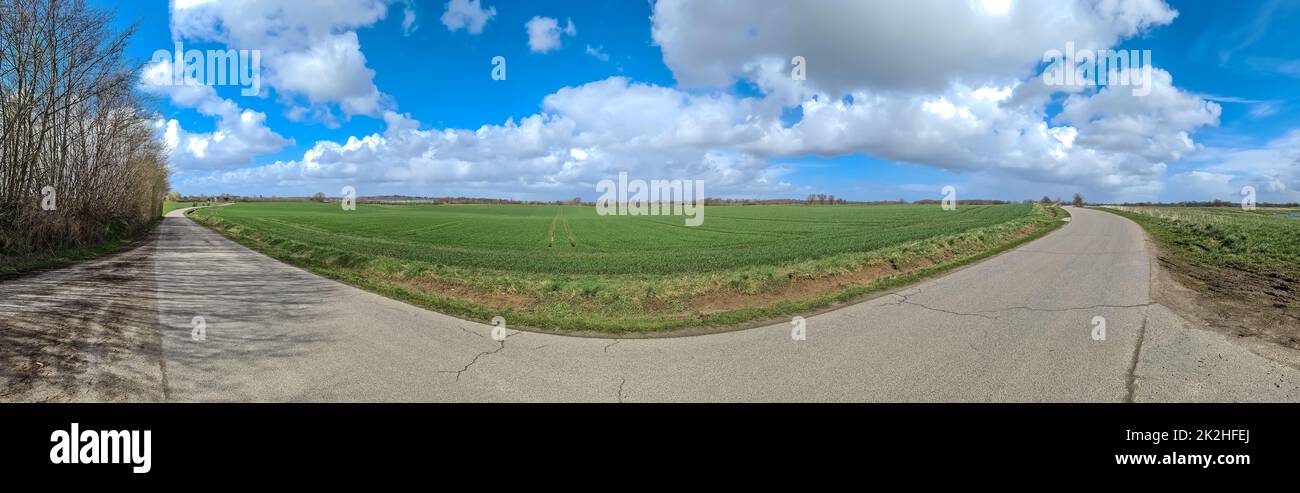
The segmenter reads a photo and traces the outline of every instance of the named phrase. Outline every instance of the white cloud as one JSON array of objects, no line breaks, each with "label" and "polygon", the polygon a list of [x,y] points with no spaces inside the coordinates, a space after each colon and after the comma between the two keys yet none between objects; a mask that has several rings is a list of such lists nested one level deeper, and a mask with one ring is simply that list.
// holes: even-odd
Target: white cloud
[{"label": "white cloud", "polygon": [[566,21],[565,27],[561,29],[556,18],[536,16],[529,20],[525,25],[528,36],[528,44],[532,52],[539,53],[544,53],[561,48],[561,33],[571,37],[576,35],[576,28],[571,19]]},{"label": "white cloud", "polygon": [[610,59],[609,55],[603,51],[604,46],[594,47],[590,46],[592,45],[586,45],[586,54],[587,54],[599,60],[604,61],[609,61]]},{"label": "white cloud", "polygon": [[447,3],[445,11],[441,17],[441,21],[450,31],[454,32],[464,28],[471,34],[481,34],[487,22],[496,15],[495,7],[482,8],[480,0],[452,0]]},{"label": "white cloud", "polygon": [[162,140],[169,150],[169,162],[172,168],[183,175],[201,174],[213,170],[230,169],[252,164],[255,157],[277,152],[293,142],[285,139],[265,126],[265,114],[247,109],[228,114],[218,115],[216,129],[211,132],[188,132],[174,119],[157,122],[156,126],[162,131]]},{"label": "white cloud", "polygon": [[1174,201],[1187,200],[1193,201],[1226,200],[1230,199],[1240,191],[1240,187],[1235,188],[1230,184],[1234,179],[1234,175],[1193,170],[1172,175],[1168,180],[1173,189],[1169,195]]},{"label": "white cloud", "polygon": [[692,87],[726,87],[769,59],[780,61],[775,67],[788,79],[790,58],[802,55],[807,61],[808,86],[836,95],[863,89],[938,92],[959,80],[970,85],[1000,85],[1028,76],[1048,49],[1064,50],[1067,40],[1082,48],[1106,48],[1151,26],[1170,23],[1177,14],[1160,0],[1127,0],[1049,2],[1025,1],[1011,3],[1005,15],[989,15],[979,2],[932,0],[882,0],[869,2],[756,0],[739,7],[734,2],[712,1],[662,0],[654,5],[652,37],[663,50],[664,60],[681,84]]},{"label": "white cloud", "polygon": [[989,172],[1045,183],[1072,183],[1103,195],[1149,192],[1170,163],[1197,149],[1187,134],[1199,126],[1217,124],[1219,107],[1174,88],[1168,74],[1156,69],[1150,96],[1135,97],[1125,88],[1108,89],[1088,95],[1074,95],[1064,101],[1061,113],[1052,123],[1047,120],[1045,101],[1033,101],[1022,94],[1038,92],[1038,78],[1011,88],[971,88],[958,84],[938,95],[904,95],[859,91],[846,100],[821,97],[801,103],[802,119],[788,129],[768,120],[760,140],[739,145],[741,149],[759,154],[777,156],[866,154],[880,159],[921,164],[954,171]]},{"label": "white cloud", "polygon": [[724,95],[704,96],[613,78],[561,90],[545,98],[542,113],[476,129],[419,130],[420,124],[406,115],[384,114],[389,129],[382,133],[350,138],[343,142],[319,141],[298,160],[218,173],[186,181],[187,186],[218,187],[271,186],[297,193],[310,193],[300,188],[349,183],[364,188],[435,194],[479,191],[481,195],[501,196],[513,193],[575,195],[593,192],[596,182],[623,171],[648,178],[706,179],[712,196],[773,193],[792,188],[779,178],[787,170],[770,166],[765,158],[729,148],[731,143],[754,138],[756,129],[742,115],[748,103]]},{"label": "white cloud", "polygon": [[889,97],[860,91],[845,100],[818,97],[801,103],[803,118],[792,126],[781,123],[781,108],[762,98],[739,98],[723,93],[695,93],[638,83],[617,77],[559,90],[543,99],[543,112],[515,122],[469,130],[422,131],[409,116],[385,115],[390,127],[384,134],[349,139],[347,143],[320,143],[301,160],[268,168],[277,172],[320,173],[378,183],[497,183],[502,190],[564,190],[566,195],[621,169],[637,174],[711,180],[710,189],[752,194],[791,190],[779,177],[789,171],[772,164],[772,159],[810,155],[833,156],[863,153],[880,159],[914,163],[1029,183],[1069,183],[1099,198],[1156,194],[1167,163],[1196,148],[1187,137],[1188,129],[1217,121],[1218,107],[1173,88],[1170,77],[1158,70],[1147,100],[1123,89],[1067,98],[1056,125],[1049,124],[1041,105],[1015,106],[1016,94],[1034,90],[1029,83],[1013,87],[955,87],[940,96]]},{"label": "white cloud", "polygon": [[358,39],[355,31],[321,38],[317,43],[306,49],[283,53],[278,58],[280,64],[291,69],[277,71],[274,84],[278,90],[306,95],[310,102],[335,102],[347,114],[377,116],[384,108],[383,97],[373,82],[375,72],[367,67],[365,56],[361,53]]},{"label": "white cloud", "polygon": [[[1221,183],[1218,192],[1228,195],[1216,195],[1210,198],[1232,200],[1244,186],[1252,186],[1257,190],[1259,201],[1278,202],[1300,202],[1300,129],[1294,129],[1258,147],[1218,147],[1208,148],[1188,161],[1188,165],[1197,169],[1178,173],[1172,177],[1175,184],[1184,184],[1193,178],[1205,178],[1200,173],[1212,175],[1218,180],[1223,177],[1229,178]],[[1180,195],[1181,199],[1193,199],[1197,197]]]},{"label": "white cloud", "polygon": [[1228,96],[1221,96],[1210,94],[1198,94],[1198,96],[1204,99],[1221,103],[1241,104],[1248,107],[1248,116],[1256,119],[1265,118],[1277,114],[1281,109],[1283,102],[1278,100],[1260,100]]},{"label": "white cloud", "polygon": [[383,118],[387,127],[386,135],[391,135],[403,132],[418,130],[420,123],[408,114],[400,114],[390,111],[384,113]]},{"label": "white cloud", "polygon": [[170,73],[173,68],[169,60],[144,67],[139,88],[147,93],[168,98],[175,107],[194,109],[199,113],[217,119],[213,132],[189,132],[182,128],[176,119],[160,120],[155,124],[170,153],[169,162],[172,168],[182,175],[232,168],[252,164],[256,157],[276,152],[294,143],[267,128],[264,113],[241,108],[232,101],[219,97],[213,87],[205,85],[160,85],[155,82],[164,78],[156,75]]},{"label": "white cloud", "polygon": [[[360,28],[372,25],[386,16],[389,0],[223,0],[175,2],[171,6],[173,39],[218,42],[235,49],[261,49],[265,81],[285,98],[292,99],[290,115],[314,115],[329,123],[333,119],[328,105],[337,105],[345,115],[380,115],[389,104],[374,84],[374,72],[368,68],[355,31]],[[296,98],[306,99],[305,105],[296,104]]]},{"label": "white cloud", "polygon": [[[1071,184],[1101,195],[1116,196],[1158,193],[1169,162],[1177,161],[1200,148],[1189,137],[1199,127],[1217,124],[1221,108],[1176,88],[1168,72],[1154,69],[1151,95],[1137,98],[1127,87],[1098,89],[1046,86],[1035,72],[1047,50],[1065,50],[1067,42],[1081,48],[1106,49],[1153,26],[1169,24],[1178,14],[1160,0],[1069,1],[1064,3],[906,0],[861,3],[818,0],[796,3],[766,0],[739,10],[729,3],[664,0],[655,4],[652,33],[676,79],[686,87],[725,88],[742,79],[754,83],[766,97],[760,104],[765,122],[761,140],[736,144],[738,148],[757,155],[778,156],[867,154],[873,157],[1026,182]],[[772,122],[771,114],[791,105],[802,109],[802,120],[787,128]],[[805,58],[806,81],[791,78],[791,58]],[[1049,119],[1049,104],[1060,103],[1061,113]]]},{"label": "white cloud", "polygon": [[402,28],[404,36],[408,36],[418,30],[419,26],[417,23],[417,15],[415,5],[413,0],[407,0],[403,9]]}]

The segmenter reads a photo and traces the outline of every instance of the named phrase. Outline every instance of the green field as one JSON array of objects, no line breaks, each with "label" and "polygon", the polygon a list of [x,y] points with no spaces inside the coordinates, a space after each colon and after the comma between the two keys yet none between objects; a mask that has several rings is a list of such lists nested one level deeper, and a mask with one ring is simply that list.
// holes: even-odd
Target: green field
[{"label": "green field", "polygon": [[859,206],[762,206],[708,207],[702,227],[686,227],[681,216],[598,216],[593,207],[502,205],[361,205],[354,211],[344,211],[336,204],[296,203],[248,203],[196,211],[191,216],[241,243],[285,261],[344,282],[441,311],[482,320],[501,314],[510,324],[552,329],[611,331],[661,330],[703,325],[725,325],[811,310],[960,265],[1046,232],[1059,224],[1060,210],[1036,205],[962,206],[950,213],[935,205]]},{"label": "green field", "polygon": [[1283,276],[1293,279],[1300,278],[1300,217],[1287,217],[1300,215],[1300,208],[1259,208],[1249,211],[1234,207],[1224,207],[1117,206],[1106,208],[1140,223],[1158,240],[1185,259],[1198,264],[1232,268],[1257,274]]},{"label": "green field", "polygon": [[207,206],[208,202],[196,201],[185,201],[177,202],[168,200],[163,202],[163,215],[164,215],[178,209]]},{"label": "green field", "polygon": [[181,202],[165,201],[163,204],[163,214],[164,216],[174,210],[192,207],[194,203],[192,202]]}]

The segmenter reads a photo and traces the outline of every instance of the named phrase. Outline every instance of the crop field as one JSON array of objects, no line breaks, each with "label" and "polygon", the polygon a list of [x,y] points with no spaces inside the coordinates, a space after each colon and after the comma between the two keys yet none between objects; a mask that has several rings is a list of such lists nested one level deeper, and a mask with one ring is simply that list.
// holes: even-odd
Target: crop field
[{"label": "crop field", "polygon": [[1153,234],[1193,261],[1218,266],[1230,267],[1260,274],[1285,274],[1291,277],[1300,277],[1300,208],[1258,208],[1249,211],[1234,207],[1147,207],[1110,207],[1147,227]]},{"label": "crop field", "polygon": [[1043,233],[1059,225],[1060,209],[1024,204],[987,206],[964,205],[948,212],[935,205],[859,206],[757,206],[707,207],[703,226],[686,227],[681,216],[599,216],[591,206],[463,205],[359,205],[355,211],[343,211],[338,204],[297,203],[245,203],[193,212],[193,218],[256,250],[332,278],[447,313],[483,320],[502,315],[510,324],[561,330],[640,331],[739,323],[818,308],[965,263]]},{"label": "crop field", "polygon": [[168,200],[163,203],[163,215],[164,215],[178,209],[186,208],[194,206],[195,202],[176,202]]}]

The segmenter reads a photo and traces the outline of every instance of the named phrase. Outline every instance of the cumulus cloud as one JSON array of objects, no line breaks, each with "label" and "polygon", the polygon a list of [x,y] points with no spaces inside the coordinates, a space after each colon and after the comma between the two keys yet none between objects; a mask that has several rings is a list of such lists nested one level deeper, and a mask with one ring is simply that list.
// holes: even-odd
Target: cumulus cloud
[{"label": "cumulus cloud", "polygon": [[1160,0],[1038,2],[1022,1],[1010,3],[1005,13],[991,12],[979,1],[915,0],[884,0],[871,2],[754,0],[713,1],[663,0],[654,4],[652,38],[662,48],[665,62],[683,85],[724,87],[775,58],[786,74],[793,56],[803,56],[808,62],[808,84],[833,95],[863,89],[938,92],[959,80],[971,85],[1002,84],[1028,76],[1048,49],[1064,50],[1066,41],[1072,41],[1080,48],[1103,49],[1152,26],[1170,23],[1177,14]]},{"label": "cumulus cloud", "polygon": [[[1178,189],[1180,199],[1195,199],[1196,195],[1188,191],[1213,192],[1217,194],[1200,196],[1231,200],[1238,197],[1242,187],[1249,186],[1256,188],[1259,201],[1284,202],[1300,202],[1300,128],[1286,133],[1260,147],[1210,147],[1189,160],[1188,165],[1197,168],[1177,173],[1171,177],[1171,182],[1177,187],[1196,184],[1196,188]],[[1207,181],[1214,186],[1210,187],[1205,186]]]},{"label": "cumulus cloud", "polygon": [[454,32],[464,28],[471,34],[481,34],[487,22],[496,15],[496,7],[483,8],[479,0],[452,0],[447,3],[445,11],[441,17],[441,21],[450,31]]},{"label": "cumulus cloud", "polygon": [[532,52],[539,53],[544,53],[561,48],[561,34],[572,37],[576,35],[576,28],[571,19],[566,21],[566,25],[561,29],[557,19],[553,18],[536,16],[529,20],[525,25],[528,36],[528,44]]},{"label": "cumulus cloud", "polygon": [[459,187],[478,187],[482,193],[498,196],[514,192],[580,194],[594,190],[595,183],[623,171],[649,179],[705,179],[711,196],[773,193],[792,188],[780,179],[787,170],[772,166],[762,157],[730,149],[730,143],[745,139],[741,134],[756,130],[745,119],[746,102],[724,95],[693,95],[670,89],[613,78],[560,90],[544,99],[543,113],[473,129],[423,130],[409,115],[385,114],[388,127],[383,133],[348,138],[345,142],[319,141],[298,160],[219,173],[187,182],[192,185],[244,185],[258,183],[290,189],[304,183],[330,182],[364,184],[372,188],[399,187],[409,192],[436,185],[441,192]]},{"label": "cumulus cloud", "polygon": [[[666,0],[655,3],[652,33],[677,81],[686,87],[727,88],[739,80],[751,82],[766,96],[761,105],[800,108],[803,119],[787,127],[769,121],[759,141],[737,143],[740,149],[759,155],[778,156],[866,154],[878,158],[1041,183],[1070,183],[1107,196],[1157,193],[1168,164],[1199,149],[1189,136],[1199,127],[1218,124],[1220,106],[1176,88],[1168,72],[1153,69],[1151,95],[1136,97],[1128,87],[1047,86],[1037,74],[1047,50],[1066,50],[1068,42],[1080,48],[1107,49],[1154,26],[1171,23],[1178,14],[1160,0],[1033,2],[887,0],[868,4],[819,0],[795,4],[772,0],[740,8],[732,2],[697,2]],[[806,61],[806,81],[791,77],[792,59],[798,55]],[[1049,115],[1049,106],[1060,106],[1059,114]]]},{"label": "cumulus cloud", "polygon": [[[171,2],[171,27],[174,39],[218,42],[235,49],[261,49],[264,68],[263,79],[285,98],[290,99],[290,116],[315,115],[329,123],[332,113],[329,105],[337,105],[345,115],[380,115],[387,106],[387,101],[374,84],[374,71],[368,68],[355,31],[359,28],[372,25],[386,16],[389,0],[190,0]],[[298,98],[306,99],[304,104],[298,104]]]},{"label": "cumulus cloud", "polygon": [[1175,88],[1168,72],[1158,69],[1153,71],[1153,90],[1148,96],[1134,96],[1122,87],[1107,87],[1090,96],[1072,95],[1066,100],[1060,113],[1055,120],[1068,123],[1080,129],[1077,141],[1080,146],[1129,156],[1151,162],[1176,160],[1197,148],[1188,135],[1191,131],[1202,126],[1217,124],[1221,109],[1219,105]]},{"label": "cumulus cloud", "polygon": [[356,32],[348,32],[334,36],[329,36],[307,49],[284,53],[278,57],[279,63],[293,69],[277,71],[273,84],[281,91],[306,95],[311,102],[334,102],[347,114],[377,115],[381,108],[381,94],[373,82],[375,72],[367,67],[365,57],[361,52]]},{"label": "cumulus cloud", "polygon": [[159,119],[155,125],[169,152],[169,162],[173,170],[183,175],[237,167],[252,164],[256,157],[276,152],[294,143],[266,127],[264,113],[241,108],[232,101],[219,97],[213,87],[199,84],[160,84],[173,69],[172,62],[166,60],[145,66],[139,87],[144,92],[166,98],[176,107],[196,110],[200,114],[217,119],[213,132],[188,132],[174,119]]},{"label": "cumulus cloud", "polygon": [[1076,184],[1109,196],[1155,193],[1167,162],[1195,149],[1187,134],[1191,128],[1216,121],[1219,107],[1173,88],[1169,75],[1156,72],[1149,101],[1122,89],[1066,98],[1054,125],[1048,122],[1042,105],[1016,105],[1017,94],[1034,90],[1031,83],[1001,88],[956,86],[943,94],[893,98],[860,91],[844,99],[813,98],[801,104],[802,119],[790,126],[781,120],[781,108],[760,97],[741,98],[722,92],[693,92],[633,82],[617,77],[559,90],[543,99],[543,112],[518,121],[471,130],[421,131],[409,115],[385,115],[390,127],[386,133],[351,139],[344,143],[320,143],[300,161],[267,168],[283,172],[340,174],[367,181],[512,183],[537,190],[555,189],[576,190],[622,169],[645,175],[707,179],[713,190],[756,193],[792,190],[779,176],[790,171],[772,164],[777,158],[866,154],[882,159],[916,163],[958,171],[1005,174],[1023,181]]},{"label": "cumulus cloud", "polygon": [[858,91],[843,99],[815,98],[801,104],[803,119],[787,129],[771,123],[761,140],[741,148],[772,155],[796,156],[808,153],[825,156],[861,153],[888,160],[916,163],[957,171],[995,171],[1041,182],[1070,183],[1117,195],[1146,189],[1165,172],[1166,163],[1196,149],[1187,134],[1195,128],[1218,122],[1219,107],[1174,88],[1167,73],[1156,71],[1150,97],[1133,96],[1126,88],[1107,88],[1089,95],[1073,95],[1062,103],[1062,112],[1050,123],[1043,104],[1016,105],[1017,93],[1033,92],[1041,81],[1033,80],[1011,87],[969,87],[958,84],[940,94],[904,96]]}]

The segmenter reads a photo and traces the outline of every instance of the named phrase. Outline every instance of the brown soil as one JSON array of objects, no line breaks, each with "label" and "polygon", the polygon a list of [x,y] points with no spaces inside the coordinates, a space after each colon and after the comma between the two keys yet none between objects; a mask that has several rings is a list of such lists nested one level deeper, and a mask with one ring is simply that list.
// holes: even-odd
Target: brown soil
[{"label": "brown soil", "polygon": [[814,278],[792,277],[784,286],[759,293],[750,294],[729,290],[718,290],[700,297],[692,303],[690,308],[703,314],[719,313],[745,307],[769,305],[792,299],[809,298],[842,291],[855,286],[867,286],[875,282],[891,278],[935,265],[933,261],[924,259],[911,265],[899,266],[891,262],[870,264],[851,272]]},{"label": "brown soil", "polygon": [[1267,276],[1230,268],[1197,264],[1185,260],[1148,239],[1149,249],[1161,268],[1153,269],[1153,299],[1202,325],[1237,338],[1250,338],[1300,351],[1300,280],[1281,276]]},{"label": "brown soil", "polygon": [[438,293],[445,296],[471,301],[488,306],[495,307],[526,308],[537,303],[533,298],[521,293],[498,290],[492,291],[477,289],[453,283],[442,281],[432,277],[425,276],[416,278],[406,278],[395,280],[394,283],[413,290]]}]

